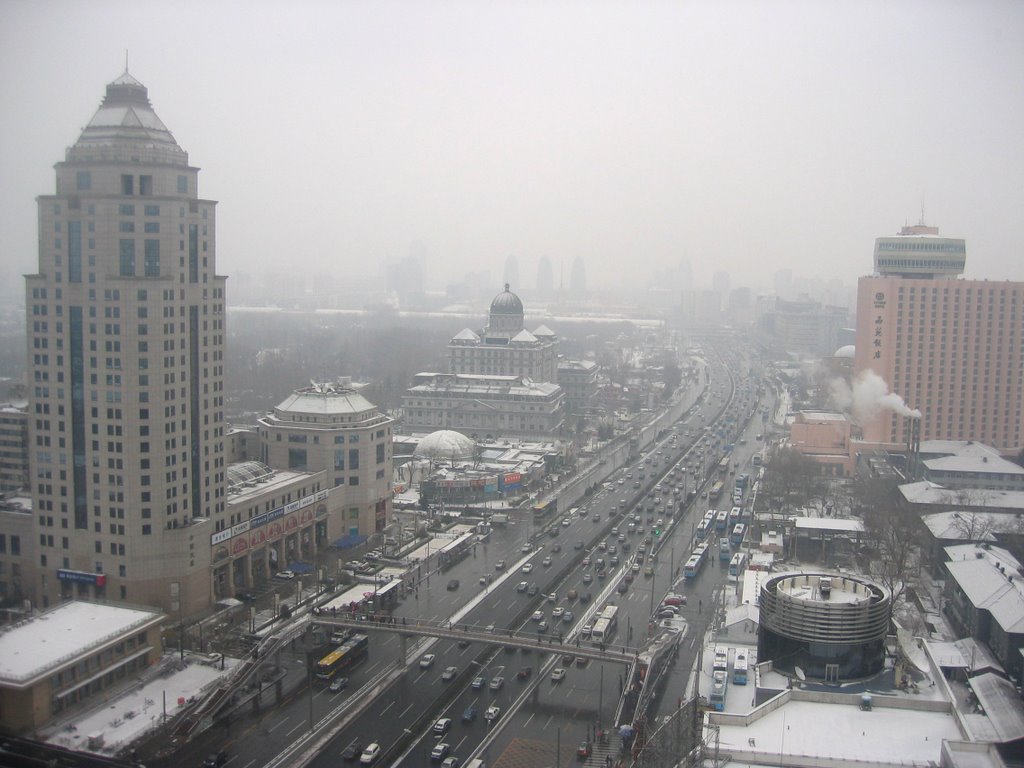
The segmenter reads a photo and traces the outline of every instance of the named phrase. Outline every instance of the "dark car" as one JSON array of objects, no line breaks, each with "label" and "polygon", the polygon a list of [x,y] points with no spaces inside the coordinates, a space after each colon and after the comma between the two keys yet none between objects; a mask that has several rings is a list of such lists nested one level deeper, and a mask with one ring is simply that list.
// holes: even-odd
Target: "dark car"
[{"label": "dark car", "polygon": [[517,678],[521,680],[527,679],[531,676],[533,671],[531,666],[525,666],[520,669],[517,674]]},{"label": "dark car", "polygon": [[475,721],[477,716],[477,708],[471,704],[466,707],[462,713],[461,720],[464,723],[470,723]]},{"label": "dark car", "polygon": [[347,762],[351,762],[357,760],[361,754],[364,746],[360,739],[357,738],[351,742],[343,751],[341,754],[342,759]]},{"label": "dark car", "polygon": [[228,754],[226,750],[221,750],[216,753],[209,755],[205,758],[202,764],[202,768],[220,768],[226,764],[228,760]]},{"label": "dark car", "polygon": [[458,589],[460,585],[459,579],[450,579],[447,584],[447,591],[454,591]]}]

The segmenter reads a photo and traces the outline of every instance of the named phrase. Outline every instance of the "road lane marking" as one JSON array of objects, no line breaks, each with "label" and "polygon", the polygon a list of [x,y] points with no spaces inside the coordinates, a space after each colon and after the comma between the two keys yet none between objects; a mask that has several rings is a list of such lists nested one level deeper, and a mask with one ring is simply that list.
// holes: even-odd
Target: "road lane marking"
[{"label": "road lane marking", "polygon": [[388,710],[394,705],[395,701],[393,699],[381,712],[382,716],[387,713]]},{"label": "road lane marking", "polygon": [[286,738],[290,738],[294,732],[300,729],[301,728],[305,727],[305,723],[299,723],[298,725],[286,734]]},{"label": "road lane marking", "polygon": [[288,722],[288,718],[284,718],[272,726],[267,728],[267,734],[271,733],[278,727]]}]

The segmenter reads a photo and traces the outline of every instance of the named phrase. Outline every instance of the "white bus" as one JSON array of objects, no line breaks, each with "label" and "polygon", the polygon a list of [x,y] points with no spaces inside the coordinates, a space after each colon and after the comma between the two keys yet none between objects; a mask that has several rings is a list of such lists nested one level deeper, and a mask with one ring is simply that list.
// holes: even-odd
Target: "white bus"
[{"label": "white bus", "polygon": [[743,552],[736,552],[733,556],[729,564],[728,574],[731,576],[738,577],[742,574],[746,567],[747,561],[747,555]]},{"label": "white bus", "polygon": [[607,606],[598,614],[591,632],[591,639],[594,645],[600,645],[607,644],[614,635],[617,625],[617,618],[618,608],[614,605]]}]

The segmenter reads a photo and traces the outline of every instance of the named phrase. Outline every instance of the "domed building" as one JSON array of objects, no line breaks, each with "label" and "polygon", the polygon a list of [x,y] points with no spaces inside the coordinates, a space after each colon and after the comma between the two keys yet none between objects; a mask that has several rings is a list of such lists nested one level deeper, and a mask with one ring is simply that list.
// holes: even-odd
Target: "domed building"
[{"label": "domed building", "polygon": [[503,290],[491,301],[488,325],[476,333],[467,327],[455,335],[449,343],[449,372],[457,374],[476,374],[524,377],[539,382],[557,382],[558,336],[543,325],[531,332],[525,329],[523,303],[506,282]]},{"label": "domed building", "polygon": [[475,452],[475,443],[473,439],[453,430],[438,430],[423,438],[416,447],[413,453],[414,459],[422,459],[453,462],[472,459]]}]

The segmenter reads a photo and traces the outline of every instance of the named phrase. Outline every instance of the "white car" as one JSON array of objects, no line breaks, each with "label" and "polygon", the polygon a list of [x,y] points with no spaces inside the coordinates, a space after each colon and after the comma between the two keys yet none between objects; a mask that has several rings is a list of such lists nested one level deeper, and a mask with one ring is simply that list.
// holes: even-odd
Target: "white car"
[{"label": "white car", "polygon": [[564,607],[558,606],[552,610],[552,618],[559,618],[563,615],[565,611]]},{"label": "white car", "polygon": [[371,743],[362,752],[359,759],[360,764],[365,765],[369,765],[375,762],[381,753],[381,746],[377,743]]},{"label": "white car", "polygon": [[560,682],[565,679],[566,673],[566,669],[558,667],[552,670],[551,677],[551,681],[555,683]]},{"label": "white car", "polygon": [[533,563],[527,563],[522,566],[522,573],[527,574],[531,573],[533,569]]},{"label": "white car", "polygon": [[535,622],[541,622],[544,618],[544,613],[538,610],[533,613],[530,619]]},{"label": "white car", "polygon": [[487,722],[492,722],[497,719],[500,715],[501,711],[499,707],[494,705],[488,707],[484,714],[484,717]]},{"label": "white car", "polygon": [[552,558],[550,557],[545,557],[542,562],[543,567],[550,567],[552,564]]},{"label": "white car", "polygon": [[427,654],[420,658],[419,665],[421,669],[430,669],[434,663],[436,658],[435,654]]},{"label": "white car", "polygon": [[448,666],[444,671],[441,679],[446,682],[450,681],[455,678],[458,674],[458,668],[455,666]]},{"label": "white car", "polygon": [[563,518],[562,523],[561,523],[563,527],[568,527],[571,525],[571,521],[567,518]]}]

